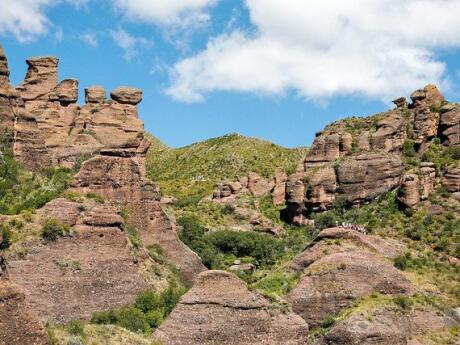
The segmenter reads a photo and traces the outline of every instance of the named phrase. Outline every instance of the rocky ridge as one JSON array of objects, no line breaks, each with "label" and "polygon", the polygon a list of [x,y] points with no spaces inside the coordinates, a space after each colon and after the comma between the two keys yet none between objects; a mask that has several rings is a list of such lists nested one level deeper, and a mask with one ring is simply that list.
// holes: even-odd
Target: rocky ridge
[{"label": "rocky ridge", "polygon": [[[404,166],[404,145],[413,146],[417,155],[421,155],[427,148],[428,143],[433,139],[439,137],[443,146],[450,147],[458,144],[459,104],[447,103],[442,95],[434,85],[427,85],[424,89],[415,91],[411,96],[412,103],[408,104],[403,96],[394,101],[396,109],[367,118],[354,118],[338,121],[326,127],[323,131],[318,133],[309,153],[298,167],[295,173],[288,177],[286,187],[286,208],[284,212],[284,218],[295,224],[303,224],[308,218],[310,213],[329,209],[339,196],[343,196],[349,204],[360,204],[369,202],[396,188],[401,187],[401,203],[407,207],[414,208],[432,192],[438,176],[431,162],[423,162],[419,168],[406,172]],[[443,178],[443,182],[453,192],[459,192],[451,178]],[[454,176],[450,172],[445,172],[444,176]]]}]

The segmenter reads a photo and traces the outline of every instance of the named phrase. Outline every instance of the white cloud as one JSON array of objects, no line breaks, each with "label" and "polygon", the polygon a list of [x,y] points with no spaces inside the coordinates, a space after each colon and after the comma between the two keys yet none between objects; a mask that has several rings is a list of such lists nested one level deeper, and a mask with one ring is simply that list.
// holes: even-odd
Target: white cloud
[{"label": "white cloud", "polygon": [[115,5],[126,15],[134,19],[153,24],[160,25],[188,27],[200,24],[209,20],[209,13],[207,12],[210,6],[214,5],[219,0],[132,0],[115,0]]},{"label": "white cloud", "polygon": [[[20,42],[28,42],[32,41],[38,37],[47,34],[52,23],[46,15],[46,9],[61,3],[68,3],[75,7],[80,7],[90,2],[92,0],[0,0],[0,35],[11,33]],[[58,40],[63,37],[59,35],[59,27],[54,37]]]},{"label": "white cloud", "polygon": [[97,35],[94,33],[86,33],[82,35],[81,34],[81,39],[87,44],[92,47],[95,48],[98,46],[98,42]]},{"label": "white cloud", "polygon": [[236,29],[209,40],[206,49],[194,56],[181,60],[171,68],[171,85],[166,92],[177,100],[192,102],[202,101],[207,93],[214,91],[237,91],[270,94],[282,94],[292,90],[305,99],[324,100],[336,95],[358,94],[376,99],[386,100],[432,82],[443,83],[446,68],[444,63],[436,58],[435,50],[460,47],[460,0],[356,0],[352,1],[334,0],[311,1],[299,0],[246,0],[252,23],[256,29],[256,33],[251,35]]},{"label": "white cloud", "polygon": [[115,44],[121,48],[124,52],[123,56],[125,60],[129,61],[138,55],[138,49],[141,47],[147,47],[151,45],[151,42],[147,39],[143,37],[137,37],[127,32],[121,28],[117,28],[119,29],[110,31],[110,35]]},{"label": "white cloud", "polygon": [[47,33],[50,23],[44,13],[44,9],[51,4],[52,0],[2,0],[0,3],[0,34],[12,33],[19,42],[27,42],[32,40],[36,37]]}]

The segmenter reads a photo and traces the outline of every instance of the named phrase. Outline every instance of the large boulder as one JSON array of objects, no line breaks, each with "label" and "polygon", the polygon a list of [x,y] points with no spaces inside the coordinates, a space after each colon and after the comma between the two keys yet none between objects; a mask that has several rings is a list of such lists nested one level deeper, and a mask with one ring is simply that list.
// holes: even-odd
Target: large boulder
[{"label": "large boulder", "polygon": [[218,344],[241,345],[259,344],[270,345],[287,344],[285,345],[305,344],[307,340],[308,326],[300,317],[290,312],[281,310],[273,305],[265,298],[249,290],[244,282],[231,273],[220,271],[207,271],[198,276],[192,289],[183,296],[179,303],[167,319],[154,334],[154,338],[162,341],[166,345],[210,345]]},{"label": "large boulder", "polygon": [[411,95],[411,99],[413,103],[413,106],[417,107],[420,103],[424,103],[430,108],[435,109],[439,109],[443,104],[445,100],[444,97],[436,86],[432,84],[428,84],[422,89],[414,91]]},{"label": "large boulder", "polygon": [[372,153],[367,153],[351,157],[343,161],[338,167],[337,172],[339,188],[350,203],[358,203],[366,201],[370,201],[400,185],[404,168],[400,157],[394,154]]},{"label": "large boulder", "polygon": [[119,103],[126,104],[136,105],[142,101],[142,90],[136,88],[124,87],[119,87],[117,88],[111,92],[111,98],[115,101]]},{"label": "large boulder", "polygon": [[309,266],[295,288],[288,294],[287,298],[292,304],[293,311],[303,317],[310,327],[319,327],[326,317],[336,315],[344,308],[351,306],[355,300],[373,293],[390,294],[403,294],[411,292],[412,288],[408,280],[386,260],[373,253],[357,250],[349,252],[339,252],[324,256]]}]

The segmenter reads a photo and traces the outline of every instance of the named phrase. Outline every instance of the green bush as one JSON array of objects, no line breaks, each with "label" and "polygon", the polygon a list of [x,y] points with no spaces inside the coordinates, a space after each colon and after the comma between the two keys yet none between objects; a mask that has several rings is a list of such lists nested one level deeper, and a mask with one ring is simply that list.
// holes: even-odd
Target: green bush
[{"label": "green bush", "polygon": [[68,225],[62,224],[57,220],[55,219],[50,218],[46,219],[42,227],[42,238],[48,241],[55,241],[60,237],[64,236],[70,232],[70,229]]},{"label": "green bush", "polygon": [[317,215],[315,218],[315,226],[318,230],[322,230],[328,228],[335,227],[340,221],[340,219],[338,215],[332,211],[327,211]]},{"label": "green bush", "polygon": [[396,296],[393,298],[393,302],[397,307],[403,311],[409,311],[411,308],[413,304],[413,301],[407,296],[399,295],[401,296]]},{"label": "green bush", "polygon": [[96,324],[113,324],[137,332],[147,333],[161,325],[163,321],[171,312],[178,302],[182,294],[185,293],[185,289],[178,286],[175,282],[171,282],[166,289],[159,293],[149,289],[141,292],[133,305],[110,311],[95,312],[91,319],[91,323]]},{"label": "green bush", "polygon": [[135,305],[136,307],[146,313],[151,310],[158,309],[161,303],[160,302],[160,298],[156,292],[152,290],[145,290],[139,294],[136,300]]},{"label": "green bush", "polygon": [[93,192],[89,192],[85,194],[85,197],[89,199],[95,200],[97,203],[102,204],[105,202],[105,198],[99,194]]},{"label": "green bush", "polygon": [[66,189],[74,171],[64,168],[57,168],[49,169],[41,173],[32,173],[25,170],[9,155],[5,155],[0,162],[0,214],[16,215],[26,210],[33,211],[41,207],[48,202],[61,194]]},{"label": "green bush", "polygon": [[395,258],[394,261],[394,267],[395,267],[400,270],[404,270],[403,271],[407,269],[408,254],[404,255],[401,255]]},{"label": "green bush", "polygon": [[12,235],[10,227],[6,224],[3,224],[2,229],[2,240],[0,243],[0,250],[5,250],[9,248],[11,244],[11,239]]},{"label": "green bush", "polygon": [[150,326],[146,319],[145,314],[140,310],[133,306],[129,306],[120,309],[115,312],[116,317],[118,326],[125,328],[134,332],[138,332],[143,333],[147,332],[150,328]]},{"label": "green bush", "polygon": [[151,328],[158,328],[162,323],[164,319],[164,312],[160,310],[151,310],[147,312],[145,316],[146,318],[146,320],[149,324]]},{"label": "green bush", "polygon": [[415,147],[415,143],[414,141],[410,139],[406,139],[403,144],[402,151],[404,156],[409,157],[415,157],[416,155]]},{"label": "green bush", "polygon": [[72,320],[67,324],[67,328],[68,332],[72,335],[83,337],[85,336],[84,328],[84,324],[81,321],[77,320]]},{"label": "green bush", "polygon": [[335,325],[336,321],[337,320],[333,317],[335,316],[327,315],[323,321],[322,320],[321,327],[324,328],[329,328]]}]

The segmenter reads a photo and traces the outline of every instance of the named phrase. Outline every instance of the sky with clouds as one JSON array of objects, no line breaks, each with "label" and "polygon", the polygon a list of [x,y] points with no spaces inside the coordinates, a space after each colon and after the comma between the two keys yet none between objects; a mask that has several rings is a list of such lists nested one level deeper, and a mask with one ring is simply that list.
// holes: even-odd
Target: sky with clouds
[{"label": "sky with clouds", "polygon": [[141,115],[148,130],[171,146],[181,146],[200,140],[233,132],[264,138],[289,147],[310,145],[315,133],[329,122],[347,116],[361,116],[387,110],[393,99],[430,83],[437,83],[449,100],[460,101],[460,0],[203,0],[0,0],[0,40],[9,58],[13,83],[18,84],[24,76],[26,68],[24,61],[28,56],[53,55],[60,57],[60,79],[71,77],[80,79],[81,97],[86,86],[100,84],[110,90],[119,85],[137,86],[144,90],[144,100],[140,107]]}]

